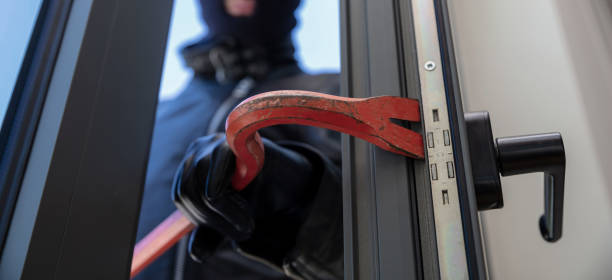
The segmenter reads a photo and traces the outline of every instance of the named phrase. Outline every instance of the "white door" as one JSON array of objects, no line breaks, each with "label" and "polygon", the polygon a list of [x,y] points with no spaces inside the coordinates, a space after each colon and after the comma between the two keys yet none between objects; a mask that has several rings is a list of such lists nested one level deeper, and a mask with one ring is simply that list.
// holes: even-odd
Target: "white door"
[{"label": "white door", "polygon": [[505,207],[481,213],[489,270],[491,279],[612,279],[612,160],[612,30],[612,3],[608,1],[538,0],[502,1],[465,0],[450,1],[454,40],[465,109],[467,111],[488,110],[491,114],[494,137],[558,131],[563,135],[567,160],[564,227],[563,237],[556,243],[546,243],[540,235],[537,222],[543,210],[543,178],[542,173],[502,178]]}]

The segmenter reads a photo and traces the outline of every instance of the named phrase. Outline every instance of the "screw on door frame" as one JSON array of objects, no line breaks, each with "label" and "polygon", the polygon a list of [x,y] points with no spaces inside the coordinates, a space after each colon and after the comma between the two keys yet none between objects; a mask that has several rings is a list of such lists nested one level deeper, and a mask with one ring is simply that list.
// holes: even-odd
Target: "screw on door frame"
[{"label": "screw on door frame", "polygon": [[436,66],[435,62],[430,60],[430,61],[425,62],[424,66],[425,70],[429,71],[433,71],[436,67]]}]

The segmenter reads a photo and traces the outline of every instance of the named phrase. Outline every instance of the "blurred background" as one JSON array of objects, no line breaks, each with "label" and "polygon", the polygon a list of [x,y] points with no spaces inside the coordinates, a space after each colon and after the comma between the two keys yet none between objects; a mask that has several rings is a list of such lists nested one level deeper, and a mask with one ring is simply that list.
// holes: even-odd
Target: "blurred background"
[{"label": "blurred background", "polygon": [[[303,69],[309,73],[340,72],[340,64],[339,4],[337,0],[308,0],[302,2],[296,13],[298,25],[294,31],[293,36],[297,49],[297,57]],[[198,0],[175,0],[173,13],[170,28],[160,89],[160,96],[161,100],[171,98],[178,94],[191,77],[192,71],[185,66],[179,53],[182,47],[189,42],[199,39],[206,33],[206,27],[200,17]]]},{"label": "blurred background", "polygon": [[38,13],[42,0],[26,0],[22,1],[6,1],[0,2],[0,123],[2,123],[13,89],[16,80],[21,66]]}]

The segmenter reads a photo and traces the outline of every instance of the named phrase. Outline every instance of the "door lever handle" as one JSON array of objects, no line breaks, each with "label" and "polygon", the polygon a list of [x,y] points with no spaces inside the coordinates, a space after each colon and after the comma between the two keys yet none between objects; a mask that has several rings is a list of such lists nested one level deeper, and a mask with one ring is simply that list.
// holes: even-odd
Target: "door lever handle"
[{"label": "door lever handle", "polygon": [[496,139],[499,166],[499,170],[502,176],[509,176],[513,175],[537,172],[544,172],[544,212],[539,221],[540,231],[545,240],[552,242],[559,240],[562,234],[563,205],[564,197],[565,161],[565,153],[562,138],[559,133],[548,133],[544,134],[499,138]]},{"label": "door lever handle", "polygon": [[497,138],[494,143],[488,112],[474,112],[465,114],[472,167],[472,172],[478,207],[479,210],[503,208],[503,199],[499,174],[506,176],[538,172],[544,172],[544,213],[539,220],[539,227],[544,240],[554,242],[560,239],[562,234],[563,206],[564,200],[565,154],[562,138],[559,133],[551,133],[521,136]]}]

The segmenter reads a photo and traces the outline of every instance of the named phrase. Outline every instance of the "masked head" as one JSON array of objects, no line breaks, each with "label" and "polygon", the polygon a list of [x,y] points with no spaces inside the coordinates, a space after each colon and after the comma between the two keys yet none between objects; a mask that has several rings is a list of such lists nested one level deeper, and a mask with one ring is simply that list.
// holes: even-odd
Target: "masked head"
[{"label": "masked head", "polygon": [[201,5],[201,10],[202,16],[208,27],[208,38],[232,37],[244,44],[265,45],[269,45],[289,38],[292,30],[296,24],[294,12],[301,0],[199,0]]}]

